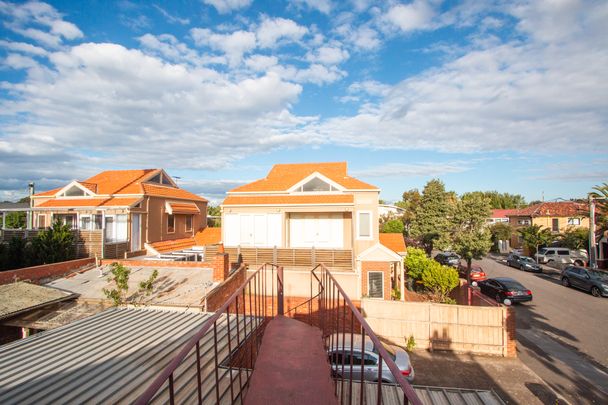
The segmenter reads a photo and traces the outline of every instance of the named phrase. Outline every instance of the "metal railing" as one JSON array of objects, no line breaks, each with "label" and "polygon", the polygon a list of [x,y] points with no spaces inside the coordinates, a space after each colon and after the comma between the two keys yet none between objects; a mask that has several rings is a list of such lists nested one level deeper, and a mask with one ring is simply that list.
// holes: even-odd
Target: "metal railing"
[{"label": "metal railing", "polygon": [[[332,368],[335,391],[340,403],[370,403],[370,398],[367,398],[368,388],[373,384],[376,390],[376,400],[378,405],[383,404],[383,385],[392,384],[399,386],[403,394],[404,404],[422,405],[421,401],[396,364],[357,308],[353,304],[351,300],[327,268],[321,263],[310,272],[318,284],[318,321],[322,332],[325,348],[328,353],[340,353],[348,355],[349,362],[341,361]],[[377,355],[376,375],[370,378],[369,365],[364,364],[367,353]],[[354,364],[354,357],[355,335],[359,341],[364,355],[360,355],[360,364]],[[366,339],[370,339],[374,348],[373,352],[366,348]],[[390,375],[382,375],[386,370],[383,365],[387,367]],[[312,321],[312,305],[309,313]]]},{"label": "metal railing", "polygon": [[[275,269],[279,273],[281,269],[274,265],[266,263],[260,266],[227,300],[202,326],[135,402],[139,405],[158,402],[174,404],[178,403],[229,402],[234,403],[243,402],[243,390],[248,384],[251,377],[261,342],[261,335],[266,324],[275,314]],[[266,305],[270,299],[270,308]]]}]

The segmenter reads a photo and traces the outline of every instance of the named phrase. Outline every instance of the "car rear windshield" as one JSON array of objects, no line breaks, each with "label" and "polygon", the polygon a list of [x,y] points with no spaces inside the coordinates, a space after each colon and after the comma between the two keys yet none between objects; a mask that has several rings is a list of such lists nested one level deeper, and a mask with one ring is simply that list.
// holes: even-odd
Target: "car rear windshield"
[{"label": "car rear windshield", "polygon": [[[396,355],[395,348],[389,345],[384,344],[383,346],[386,350],[394,362],[396,359]],[[375,346],[375,344],[372,351],[377,354],[379,354],[379,352]]]},{"label": "car rear windshield", "polygon": [[524,290],[525,288],[524,286],[517,282],[513,280],[501,280],[500,283],[504,285],[508,290]]}]

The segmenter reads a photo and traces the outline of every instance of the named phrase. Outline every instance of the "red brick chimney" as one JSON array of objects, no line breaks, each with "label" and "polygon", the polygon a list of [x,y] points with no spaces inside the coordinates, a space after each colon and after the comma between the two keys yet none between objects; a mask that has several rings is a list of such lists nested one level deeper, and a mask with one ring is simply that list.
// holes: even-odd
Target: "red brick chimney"
[{"label": "red brick chimney", "polygon": [[225,252],[223,244],[219,244],[217,252],[213,262],[213,281],[220,282],[224,281],[228,277],[229,273],[229,255]]}]

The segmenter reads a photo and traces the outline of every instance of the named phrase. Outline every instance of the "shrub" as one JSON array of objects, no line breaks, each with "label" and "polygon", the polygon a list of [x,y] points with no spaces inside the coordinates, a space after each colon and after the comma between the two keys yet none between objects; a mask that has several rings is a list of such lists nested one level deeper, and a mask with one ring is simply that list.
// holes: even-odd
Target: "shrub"
[{"label": "shrub", "polygon": [[406,342],[406,346],[405,348],[407,352],[411,352],[415,349],[416,345],[415,339],[413,335],[410,335],[407,340]]},{"label": "shrub", "polygon": [[35,254],[40,264],[46,264],[53,263],[75,259],[75,251],[74,247],[75,241],[75,237],[70,227],[63,224],[58,220],[53,223],[51,227],[40,232],[37,237],[33,239],[32,243]]},{"label": "shrub", "polygon": [[397,219],[391,219],[383,224],[381,230],[382,233],[398,233],[403,234],[405,228],[403,223],[401,220]]},{"label": "shrub", "polygon": [[420,280],[422,276],[423,270],[427,267],[430,260],[423,249],[411,247],[407,247],[407,254],[405,258],[405,267],[406,267],[408,276],[416,280]]},{"label": "shrub", "polygon": [[454,269],[440,264],[432,260],[422,273],[421,281],[423,285],[430,293],[434,300],[441,302],[446,302],[448,295],[459,283],[459,279],[457,271]]}]

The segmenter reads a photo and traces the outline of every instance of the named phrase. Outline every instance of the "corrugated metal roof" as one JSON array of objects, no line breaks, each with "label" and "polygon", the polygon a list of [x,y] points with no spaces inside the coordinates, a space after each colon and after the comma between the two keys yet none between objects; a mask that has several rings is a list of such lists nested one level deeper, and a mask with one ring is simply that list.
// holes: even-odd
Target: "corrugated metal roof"
[{"label": "corrugated metal roof", "polygon": [[25,282],[18,282],[2,285],[0,285],[0,319],[8,318],[26,311],[63,301],[76,298],[79,295],[72,292],[50,287],[36,285]]},{"label": "corrugated metal roof", "polygon": [[[132,403],[168,364],[191,336],[201,327],[212,314],[139,309],[112,309],[59,328],[40,333],[23,340],[0,347],[0,404],[68,403]],[[176,390],[185,391],[180,394],[190,398],[197,392],[192,390],[191,381],[196,380],[195,356],[192,352],[176,373]],[[201,341],[201,363],[208,366],[202,379],[211,378],[209,367],[213,362],[213,333],[208,333]],[[220,361],[227,356],[225,318],[218,323]],[[166,390],[161,390],[158,399],[162,401]],[[204,384],[209,388],[214,384]]]}]

